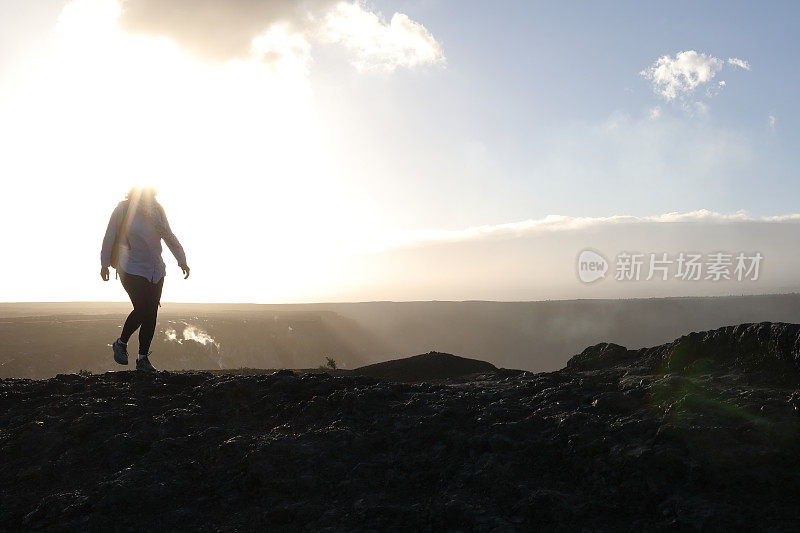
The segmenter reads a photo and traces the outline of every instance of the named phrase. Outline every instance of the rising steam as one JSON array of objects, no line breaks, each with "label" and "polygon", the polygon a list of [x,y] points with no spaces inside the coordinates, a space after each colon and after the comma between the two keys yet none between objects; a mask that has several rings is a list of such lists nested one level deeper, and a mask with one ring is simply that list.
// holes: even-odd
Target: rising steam
[{"label": "rising steam", "polygon": [[196,342],[204,346],[213,346],[219,349],[220,345],[209,333],[200,327],[184,322],[183,321],[184,327],[180,336],[180,338],[175,328],[171,328],[165,331],[165,337],[168,342],[176,342],[181,345],[184,341],[191,341]]}]

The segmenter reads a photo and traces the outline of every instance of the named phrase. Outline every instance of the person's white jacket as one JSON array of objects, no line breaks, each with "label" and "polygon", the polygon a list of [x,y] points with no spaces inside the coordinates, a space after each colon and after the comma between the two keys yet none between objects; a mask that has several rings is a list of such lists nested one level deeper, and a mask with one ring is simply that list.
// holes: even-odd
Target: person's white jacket
[{"label": "person's white jacket", "polygon": [[[149,209],[141,205],[137,206],[131,202],[126,221],[128,227],[127,236],[123,235],[119,243],[119,268],[126,273],[144,277],[153,283],[157,283],[166,275],[166,267],[161,255],[162,251],[161,241],[163,238],[179,265],[186,265],[186,257],[182,246],[172,231],[160,205],[155,204],[155,209]],[[101,252],[101,266],[110,267],[113,243],[122,232],[122,225],[128,200],[119,203],[112,214],[103,240]]]}]

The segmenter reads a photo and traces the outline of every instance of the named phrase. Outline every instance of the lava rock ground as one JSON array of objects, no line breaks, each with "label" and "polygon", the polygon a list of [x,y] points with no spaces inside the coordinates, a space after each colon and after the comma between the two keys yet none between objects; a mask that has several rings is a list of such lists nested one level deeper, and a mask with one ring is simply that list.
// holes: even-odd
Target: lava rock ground
[{"label": "lava rock ground", "polygon": [[434,383],[397,383],[364,376],[282,371],[273,374],[233,375],[194,373],[63,375],[40,381],[7,379],[0,381],[0,525],[3,529],[158,530],[447,530],[664,531],[797,530],[800,517],[800,424],[796,358],[800,325],[756,324],[691,335],[664,346],[638,351],[607,344],[588,348],[563,370],[551,373],[491,372],[465,380]]}]

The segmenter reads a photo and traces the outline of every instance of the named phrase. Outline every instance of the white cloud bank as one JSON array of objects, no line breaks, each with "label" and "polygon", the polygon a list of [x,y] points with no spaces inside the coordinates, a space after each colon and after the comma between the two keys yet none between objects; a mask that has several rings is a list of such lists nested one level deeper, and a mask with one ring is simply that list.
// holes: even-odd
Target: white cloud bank
[{"label": "white cloud bank", "polygon": [[404,240],[407,245],[423,245],[435,242],[460,242],[478,239],[517,237],[544,232],[558,232],[594,230],[601,227],[624,225],[683,223],[704,224],[754,223],[800,223],[800,214],[792,214],[763,217],[751,217],[744,211],[728,214],[702,209],[689,212],[672,212],[656,215],[644,216],[616,215],[605,217],[574,217],[558,215],[549,215],[543,218],[520,221],[495,225],[484,225],[449,231],[424,231],[405,235]]},{"label": "white cloud bank", "polygon": [[[372,69],[392,71],[399,67],[411,68],[423,65],[443,64],[445,60],[441,45],[425,27],[402,13],[394,13],[389,22],[359,1],[350,2],[330,0],[228,0],[216,2],[204,2],[199,8],[195,0],[121,0],[122,13],[119,19],[120,27],[127,32],[168,38],[200,58],[217,61],[257,59],[267,63],[294,60],[304,65],[312,58],[310,52],[312,44],[340,44],[353,53],[352,65],[361,70]],[[74,0],[82,3],[90,0]]]},{"label": "white cloud bank", "polygon": [[[653,65],[641,71],[640,75],[651,81],[655,93],[669,101],[686,98],[692,95],[697,89],[710,83],[722,69],[727,64],[750,71],[750,65],[747,61],[737,58],[730,58],[726,61],[705,53],[690,50],[679,52],[674,56],[665,55],[657,59]],[[717,85],[718,89],[725,86],[725,81],[720,81]],[[714,96],[709,90],[708,96]]]},{"label": "white cloud bank", "polygon": [[[338,291],[316,299],[332,300],[526,300],[592,298],[627,298],[782,293],[800,290],[800,251],[786,243],[795,239],[800,225],[800,214],[771,217],[751,217],[742,212],[729,214],[701,210],[648,216],[570,217],[554,216],[505,224],[473,227],[454,231],[418,233],[416,242],[351,259],[347,265],[348,276],[335,285]],[[673,261],[682,253],[702,255],[707,260],[716,253],[762,255],[758,279],[712,279],[705,277],[698,281],[687,281],[677,277],[674,263],[667,280],[647,278],[651,253],[660,258],[665,254]],[[580,252],[587,249],[595,251],[609,261],[611,269],[605,279],[589,284],[580,281],[576,266]],[[622,253],[643,254],[645,261],[640,280],[628,281],[614,279],[616,258]]]}]

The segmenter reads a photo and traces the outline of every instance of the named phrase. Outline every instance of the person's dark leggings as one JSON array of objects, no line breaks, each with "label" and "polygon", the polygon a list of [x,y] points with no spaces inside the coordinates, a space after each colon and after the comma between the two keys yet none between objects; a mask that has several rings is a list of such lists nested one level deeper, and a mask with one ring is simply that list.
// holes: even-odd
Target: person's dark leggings
[{"label": "person's dark leggings", "polygon": [[144,355],[148,353],[155,331],[158,310],[164,278],[157,283],[152,283],[147,279],[141,276],[133,275],[120,271],[120,279],[133,304],[134,308],[125,321],[120,339],[126,343],[138,327],[139,329],[139,353]]}]

